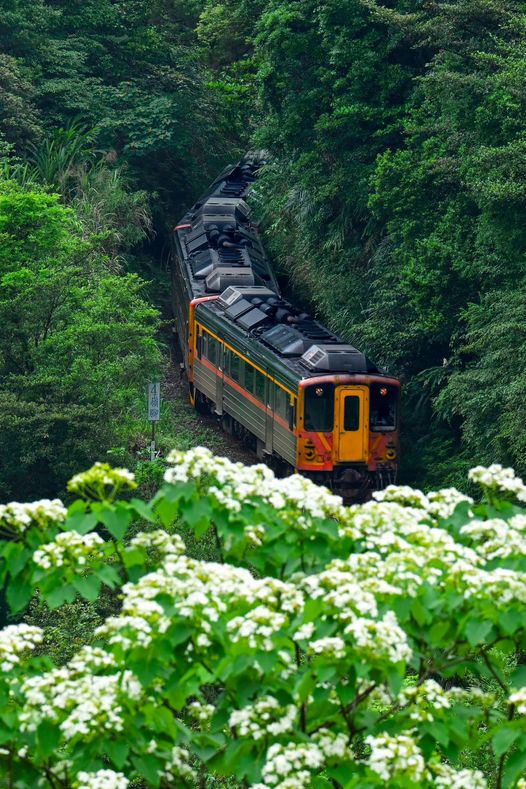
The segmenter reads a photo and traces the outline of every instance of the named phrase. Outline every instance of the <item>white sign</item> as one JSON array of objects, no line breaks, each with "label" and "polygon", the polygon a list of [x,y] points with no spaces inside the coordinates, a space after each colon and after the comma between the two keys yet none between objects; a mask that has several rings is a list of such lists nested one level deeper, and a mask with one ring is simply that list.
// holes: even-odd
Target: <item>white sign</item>
[{"label": "white sign", "polygon": [[159,421],[160,417],[160,406],[161,402],[160,391],[160,383],[150,383],[148,386],[148,421]]}]

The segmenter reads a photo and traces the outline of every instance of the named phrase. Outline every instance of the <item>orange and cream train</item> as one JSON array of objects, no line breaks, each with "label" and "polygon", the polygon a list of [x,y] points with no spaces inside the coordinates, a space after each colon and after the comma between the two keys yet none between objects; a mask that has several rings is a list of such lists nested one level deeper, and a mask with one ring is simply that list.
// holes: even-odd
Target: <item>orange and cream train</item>
[{"label": "orange and cream train", "polygon": [[244,200],[262,161],[256,156],[248,156],[239,163],[226,169],[174,229],[172,260],[173,300],[176,327],[189,381],[191,400],[198,410],[214,413],[222,420],[226,429],[244,439],[262,459],[281,472],[296,470],[350,498],[363,498],[370,491],[395,481],[399,449],[399,381],[379,370],[366,356],[288,302],[283,297]]}]

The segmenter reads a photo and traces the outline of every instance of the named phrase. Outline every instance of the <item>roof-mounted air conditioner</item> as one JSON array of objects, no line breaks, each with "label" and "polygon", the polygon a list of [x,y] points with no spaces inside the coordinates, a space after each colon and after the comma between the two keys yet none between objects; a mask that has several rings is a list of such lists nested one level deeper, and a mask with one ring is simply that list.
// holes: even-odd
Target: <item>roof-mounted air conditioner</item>
[{"label": "roof-mounted air conditioner", "polygon": [[335,344],[333,345],[314,345],[307,350],[301,357],[301,361],[308,369],[326,372],[368,372],[372,370],[373,366],[365,356],[351,345]]}]

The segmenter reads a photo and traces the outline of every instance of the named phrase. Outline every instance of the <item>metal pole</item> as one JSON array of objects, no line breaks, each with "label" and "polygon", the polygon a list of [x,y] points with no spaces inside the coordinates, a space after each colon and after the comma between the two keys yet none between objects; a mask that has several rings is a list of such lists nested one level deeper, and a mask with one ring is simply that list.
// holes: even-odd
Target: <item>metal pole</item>
[{"label": "metal pole", "polygon": [[150,451],[150,460],[153,461],[155,460],[155,421],[152,421],[152,430]]}]

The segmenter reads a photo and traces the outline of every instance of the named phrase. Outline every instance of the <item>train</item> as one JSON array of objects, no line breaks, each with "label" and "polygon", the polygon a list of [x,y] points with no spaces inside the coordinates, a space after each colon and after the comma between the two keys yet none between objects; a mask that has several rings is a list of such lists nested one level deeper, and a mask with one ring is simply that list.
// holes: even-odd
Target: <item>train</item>
[{"label": "train", "polygon": [[399,414],[400,382],[377,367],[369,358],[284,297],[247,202],[265,158],[255,151],[224,170],[172,230],[170,259],[174,321],[189,387],[190,401],[199,412],[217,415],[226,430],[242,439],[278,473],[298,472],[352,500],[359,500],[395,481],[399,458]]}]

